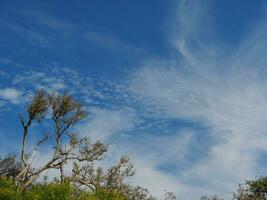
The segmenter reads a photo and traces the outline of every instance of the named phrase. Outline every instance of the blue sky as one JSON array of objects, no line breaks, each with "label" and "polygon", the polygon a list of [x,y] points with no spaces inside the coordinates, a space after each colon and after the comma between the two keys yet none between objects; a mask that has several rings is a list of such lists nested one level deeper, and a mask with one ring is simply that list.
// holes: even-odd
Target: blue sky
[{"label": "blue sky", "polygon": [[[229,199],[232,192],[242,180],[266,175],[267,131],[266,127],[267,115],[266,53],[267,47],[266,2],[262,0],[251,1],[247,0],[204,1],[192,0],[142,0],[128,1],[123,0],[111,1],[98,0],[82,1],[25,1],[1,0],[0,15],[0,137],[0,154],[19,151],[21,131],[18,116],[36,90],[45,89],[50,92],[60,92],[67,91],[85,104],[90,116],[76,128],[82,136],[90,136],[93,140],[100,139],[110,144],[110,151],[105,165],[114,163],[116,159],[125,154],[132,155],[137,169],[136,177],[132,181],[137,184],[147,187],[155,196],[160,197],[164,189],[174,192],[183,199],[196,199],[203,194],[218,194]],[[45,149],[40,149],[39,155],[45,160],[50,153]]]}]

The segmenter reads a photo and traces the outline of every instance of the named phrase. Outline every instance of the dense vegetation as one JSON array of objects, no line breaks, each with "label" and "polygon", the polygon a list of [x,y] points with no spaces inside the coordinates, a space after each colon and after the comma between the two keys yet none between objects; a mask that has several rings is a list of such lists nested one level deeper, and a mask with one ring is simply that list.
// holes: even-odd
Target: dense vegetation
[{"label": "dense vegetation", "polygon": [[31,187],[25,191],[20,190],[20,189],[14,180],[4,177],[0,177],[0,200],[127,200],[124,196],[118,192],[114,191],[105,191],[104,189],[93,193],[91,192],[87,192],[78,190],[69,182],[59,183],[61,182],[41,183],[35,184]]},{"label": "dense vegetation", "polygon": [[[146,188],[135,186],[128,182],[128,178],[133,176],[135,171],[134,167],[128,156],[122,156],[115,165],[105,169],[94,164],[103,158],[109,147],[100,141],[92,142],[87,137],[79,138],[79,134],[75,133],[73,127],[88,115],[81,104],[77,102],[70,96],[66,94],[60,95],[48,94],[42,91],[36,93],[32,100],[29,104],[25,115],[20,115],[20,122],[22,126],[22,145],[19,159],[16,155],[8,155],[0,158],[0,200],[151,200],[155,199]],[[238,190],[233,195],[233,200],[267,200],[267,178],[263,177],[253,181],[247,181],[244,185],[240,185]],[[32,160],[41,145],[46,145],[48,141],[53,142],[54,146],[48,145],[46,146],[51,154],[50,159],[37,168],[32,167]],[[50,133],[43,132],[43,136],[37,141],[32,149],[27,146],[32,126],[40,126],[39,131],[43,128],[42,123],[50,126]],[[58,177],[54,177],[52,181],[41,174],[52,169],[58,170]],[[165,200],[175,200],[176,198],[171,192],[167,192],[163,195]],[[203,196],[200,200],[220,200],[222,199],[214,195],[213,197]],[[65,172],[65,164],[72,164],[72,172]]]}]

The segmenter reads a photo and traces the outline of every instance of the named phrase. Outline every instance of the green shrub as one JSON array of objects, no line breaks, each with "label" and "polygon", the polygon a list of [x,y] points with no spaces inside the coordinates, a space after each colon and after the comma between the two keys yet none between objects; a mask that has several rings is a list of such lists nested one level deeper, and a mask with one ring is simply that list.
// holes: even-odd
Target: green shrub
[{"label": "green shrub", "polygon": [[[111,192],[108,192],[104,190],[100,190],[98,191],[92,196],[93,198],[92,200],[125,200],[127,199],[123,197],[120,193],[115,191]],[[88,199],[90,200],[92,199]]]},{"label": "green shrub", "polygon": [[14,181],[10,179],[4,177],[0,177],[0,200],[20,200],[21,198],[21,193],[18,188]]},{"label": "green shrub", "polygon": [[100,190],[94,193],[92,193],[81,191],[77,192],[73,186],[69,182],[63,183],[55,183],[57,182],[39,184],[35,184],[25,192],[20,191],[19,188],[13,180],[4,177],[0,177],[0,200],[127,200],[120,193],[115,191],[109,192],[104,190]]},{"label": "green shrub", "polygon": [[70,184],[68,183],[61,183],[63,184],[57,183],[51,183],[47,184],[38,184],[33,186],[33,187],[23,194],[23,199],[28,200],[71,200],[73,190]]}]

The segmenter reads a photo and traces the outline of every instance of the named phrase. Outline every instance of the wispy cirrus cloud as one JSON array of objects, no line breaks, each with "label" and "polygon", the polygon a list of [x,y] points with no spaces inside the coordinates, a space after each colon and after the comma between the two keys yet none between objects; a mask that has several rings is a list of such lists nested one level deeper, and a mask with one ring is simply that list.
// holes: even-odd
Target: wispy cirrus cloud
[{"label": "wispy cirrus cloud", "polygon": [[92,107],[88,109],[90,110],[90,115],[88,116],[88,120],[79,127],[78,128],[78,132],[83,135],[85,136],[89,136],[93,139],[96,140],[109,141],[115,135],[117,136],[124,133],[135,129],[136,122],[136,118],[135,114],[130,111],[132,110],[126,109],[117,110],[103,109],[95,107],[93,109]]},{"label": "wispy cirrus cloud", "polygon": [[[262,23],[256,24],[254,29],[243,38],[237,46],[222,43],[214,30],[213,22],[208,10],[212,8],[212,1],[201,2],[194,0],[180,2],[174,7],[174,13],[169,20],[170,30],[164,30],[170,39],[168,44],[172,50],[172,57],[167,59],[161,58],[142,60],[143,65],[134,70],[130,70],[128,76],[119,80],[120,84],[101,77],[94,78],[83,75],[67,68],[48,64],[44,69],[23,72],[16,76],[9,87],[31,95],[33,90],[44,89],[50,92],[62,92],[67,91],[84,102],[90,113],[88,120],[77,128],[81,134],[91,136],[95,139],[102,139],[110,143],[112,159],[120,156],[125,153],[134,154],[134,160],[138,170],[134,182],[149,188],[153,194],[160,197],[164,189],[171,190],[183,199],[198,199],[200,195],[217,193],[227,197],[236,185],[247,178],[253,178],[266,172],[262,163],[267,161],[261,157],[266,153],[267,139],[265,126],[267,106],[266,102],[267,94],[266,78],[267,73],[265,67],[267,63],[264,53],[267,49],[266,42],[266,25]],[[84,35],[83,40],[111,51],[118,51],[143,53],[138,49],[124,43],[116,37],[88,30],[80,30]],[[39,15],[36,19],[43,26],[61,32],[67,31],[69,35],[78,33],[71,26],[53,18]],[[2,99],[15,102],[19,94],[11,91],[2,91]],[[27,16],[32,17],[36,12]]]},{"label": "wispy cirrus cloud", "polygon": [[40,32],[40,31],[33,28],[27,28],[27,26],[19,24],[15,22],[8,20],[1,19],[0,21],[0,25],[5,28],[6,31],[10,31],[14,33],[18,36],[23,38],[27,40],[27,41],[44,48],[51,47],[51,44],[52,38]]},{"label": "wispy cirrus cloud", "polygon": [[[84,45],[83,48],[87,48],[92,46],[95,48],[100,46],[100,49],[108,51],[125,57],[130,55],[135,56],[140,56],[147,53],[141,48],[137,47],[122,40],[116,35],[114,35],[97,31],[92,28],[87,23],[81,26],[59,18],[51,13],[40,12],[36,12],[33,8],[29,8],[24,10],[18,10],[14,8],[6,8],[9,12],[16,16],[23,18],[26,21],[22,24],[7,18],[3,17],[0,21],[0,25],[6,29],[27,40],[32,44],[38,45],[43,48],[52,51],[59,48],[62,48],[61,45],[66,45],[65,47],[69,48],[68,44],[69,45],[74,46]],[[58,40],[63,41],[57,44]],[[30,25],[26,23],[30,21]]]},{"label": "wispy cirrus cloud", "polygon": [[88,43],[94,44],[98,46],[108,50],[114,53],[121,53],[126,54],[130,53],[130,52],[138,55],[139,54],[144,54],[145,52],[143,49],[135,47],[131,45],[127,44],[123,42],[117,38],[111,35],[99,33],[100,32],[98,32],[89,31],[85,33],[85,39],[86,39],[90,42]]},{"label": "wispy cirrus cloud", "polygon": [[[177,8],[177,14],[174,19],[174,25],[171,33],[172,37],[171,41],[178,55],[171,60],[151,60],[144,62],[144,68],[136,72],[132,77],[130,89],[137,100],[144,104],[144,111],[154,118],[162,118],[172,120],[184,120],[199,123],[204,127],[208,127],[208,133],[216,143],[208,145],[207,152],[200,161],[193,162],[177,176],[178,182],[183,185],[182,190],[177,192],[184,193],[190,189],[191,195],[184,195],[185,199],[197,198],[201,190],[211,194],[216,192],[225,196],[239,183],[248,178],[254,178],[265,172],[264,168],[261,164],[261,152],[266,152],[267,137],[265,124],[267,119],[266,114],[267,110],[266,95],[266,73],[265,66],[267,60],[263,54],[266,50],[266,25],[259,23],[253,31],[246,36],[238,46],[233,47],[231,52],[227,54],[225,46],[221,45],[212,29],[210,17],[206,13],[208,4],[200,3],[196,1],[180,1]],[[187,151],[193,148],[189,146]]]}]

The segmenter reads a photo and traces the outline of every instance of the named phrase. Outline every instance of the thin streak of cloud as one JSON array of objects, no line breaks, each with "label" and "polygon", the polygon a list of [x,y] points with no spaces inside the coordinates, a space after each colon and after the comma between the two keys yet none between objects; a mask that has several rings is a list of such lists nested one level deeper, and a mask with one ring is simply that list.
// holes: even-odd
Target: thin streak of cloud
[{"label": "thin streak of cloud", "polygon": [[141,54],[146,52],[140,48],[138,48],[131,45],[129,45],[125,43],[113,36],[106,34],[99,33],[97,32],[89,31],[85,33],[85,39],[86,39],[91,43],[104,48],[112,52],[116,53],[120,52],[121,53],[127,53],[132,52],[136,54]]}]

